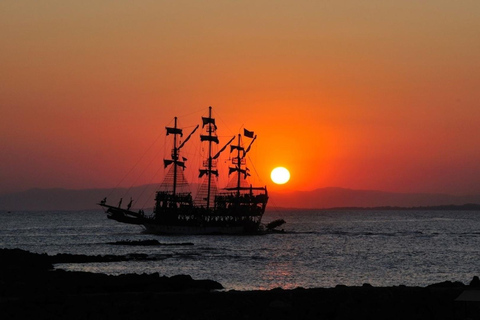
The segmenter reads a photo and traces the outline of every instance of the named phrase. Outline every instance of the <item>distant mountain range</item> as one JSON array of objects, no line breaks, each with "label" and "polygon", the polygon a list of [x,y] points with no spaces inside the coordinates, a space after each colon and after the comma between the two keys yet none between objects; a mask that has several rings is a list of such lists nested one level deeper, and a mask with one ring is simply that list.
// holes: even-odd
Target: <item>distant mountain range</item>
[{"label": "distant mountain range", "polygon": [[[307,191],[281,192],[269,192],[270,199],[267,209],[280,208],[324,208],[367,207],[416,207],[435,206],[462,205],[472,203],[480,204],[480,195],[458,196],[443,194],[415,193],[398,193],[368,190],[356,190],[330,187]],[[5,211],[73,210],[80,210],[101,209],[95,204],[107,196],[107,203],[117,204],[120,198],[123,198],[123,206],[127,205],[131,198],[134,199],[133,208],[152,208],[154,203],[154,196],[157,185],[144,185],[127,189],[123,188],[111,189],[86,189],[82,190],[60,189],[31,189],[26,191],[9,194],[0,195],[0,210]]]},{"label": "distant mountain range", "polygon": [[480,195],[457,196],[445,194],[415,193],[399,193],[369,190],[356,190],[341,188],[330,187],[328,188],[322,188],[311,191],[298,191],[272,194],[269,205],[274,206],[292,208],[334,208],[357,207],[416,207],[435,206],[460,205],[474,203],[480,204]]}]

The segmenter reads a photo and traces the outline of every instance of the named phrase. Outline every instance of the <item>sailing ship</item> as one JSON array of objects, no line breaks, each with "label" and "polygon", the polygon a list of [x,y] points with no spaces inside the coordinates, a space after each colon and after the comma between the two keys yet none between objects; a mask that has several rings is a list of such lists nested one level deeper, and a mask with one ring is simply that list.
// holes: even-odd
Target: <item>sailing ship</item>
[{"label": "sailing ship", "polygon": [[[246,157],[257,137],[253,132],[244,129],[244,136],[250,140],[246,149],[242,145],[242,135],[234,136],[217,152],[213,155],[213,146],[219,144],[215,120],[212,116],[212,110],[210,106],[208,117],[202,117],[202,133],[199,138],[202,144],[207,144],[208,153],[199,170],[199,176],[203,181],[194,199],[192,192],[185,188],[188,184],[183,173],[185,169],[185,158],[180,155],[183,148],[200,126],[199,124],[181,143],[180,139],[183,135],[183,130],[177,127],[177,118],[175,117],[173,127],[166,127],[166,136],[171,135],[173,139],[173,147],[169,158],[164,159],[164,167],[168,170],[160,187],[155,193],[155,202],[152,214],[145,214],[143,210],[131,210],[132,200],[126,208],[121,208],[121,204],[114,206],[106,203],[106,198],[99,203],[107,214],[108,218],[119,222],[140,225],[144,227],[146,233],[161,234],[256,234],[264,232],[270,228],[261,225],[261,220],[266,208],[269,197],[266,186],[260,187],[255,187],[248,183],[249,170],[246,165]],[[219,155],[230,145],[230,163],[227,174],[232,178],[225,188],[218,190],[216,184],[216,179],[220,173],[217,167]]]}]

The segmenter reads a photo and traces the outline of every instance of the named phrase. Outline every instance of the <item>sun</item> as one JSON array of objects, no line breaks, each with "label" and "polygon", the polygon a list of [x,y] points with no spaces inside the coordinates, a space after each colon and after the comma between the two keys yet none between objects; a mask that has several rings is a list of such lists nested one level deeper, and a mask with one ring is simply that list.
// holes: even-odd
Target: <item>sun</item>
[{"label": "sun", "polygon": [[286,168],[282,167],[277,167],[273,169],[271,173],[271,178],[274,183],[279,184],[284,184],[289,181],[290,177],[290,173]]}]

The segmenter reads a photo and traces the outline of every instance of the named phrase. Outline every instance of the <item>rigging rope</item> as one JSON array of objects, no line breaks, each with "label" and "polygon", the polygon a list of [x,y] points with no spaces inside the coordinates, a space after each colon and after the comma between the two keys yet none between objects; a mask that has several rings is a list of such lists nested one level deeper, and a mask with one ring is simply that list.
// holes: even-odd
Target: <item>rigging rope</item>
[{"label": "rigging rope", "polygon": [[[124,176],[120,181],[110,192],[107,196],[108,197],[110,197],[118,188],[123,182],[126,178],[127,176],[131,174],[131,173],[138,165],[153,146],[158,140],[162,134],[159,134],[155,139],[153,142],[142,155],[140,158],[134,165]],[[124,197],[128,192],[131,188],[132,187],[131,185],[125,193],[124,193],[122,197]]]}]

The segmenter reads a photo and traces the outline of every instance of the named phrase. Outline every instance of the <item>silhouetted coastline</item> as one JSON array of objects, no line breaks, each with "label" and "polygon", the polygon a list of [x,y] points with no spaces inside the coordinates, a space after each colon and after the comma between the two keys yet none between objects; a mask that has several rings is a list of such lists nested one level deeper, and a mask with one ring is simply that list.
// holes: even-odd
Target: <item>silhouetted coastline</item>
[{"label": "silhouetted coastline", "polygon": [[367,210],[390,211],[480,211],[480,204],[468,203],[461,205],[449,205],[427,206],[386,206],[364,207],[358,207],[352,206],[340,207],[318,208],[298,208],[276,207],[272,210],[279,211],[312,211],[325,210],[334,211],[336,210],[341,211],[346,210],[365,211]]},{"label": "silhouetted coastline", "polygon": [[[355,208],[395,207],[400,209],[412,207],[425,208],[432,206],[447,206],[451,205],[460,206],[467,204],[480,204],[480,194],[464,195],[456,195],[432,193],[401,193],[372,190],[358,190],[334,187],[328,187],[307,191],[276,192],[272,189],[269,193],[272,201],[267,207],[267,212],[272,209],[283,208],[290,210],[297,208],[304,210],[327,208],[338,208],[342,207]],[[127,189],[120,188],[112,189],[84,189],[78,190],[57,188],[53,189],[32,189],[6,194],[0,194],[0,211],[49,211],[53,210],[72,211],[98,210],[96,203],[109,193],[108,201],[118,200],[128,192],[139,203],[145,203],[144,207],[145,213],[152,212],[155,203],[146,196],[153,194],[158,186],[156,184],[139,186]],[[197,190],[198,186],[192,183],[192,190]]]},{"label": "silhouetted coastline", "polygon": [[36,254],[18,249],[0,249],[1,266],[0,287],[0,311],[3,319],[134,319],[287,319],[461,319],[478,315],[478,302],[459,302],[454,300],[463,292],[480,289],[480,282],[476,276],[469,285],[458,282],[444,282],[424,287],[395,286],[391,287],[373,287],[368,284],[358,287],[338,286],[334,288],[298,289],[290,290],[277,289],[261,291],[221,291],[222,285],[212,280],[195,280],[187,275],[168,277],[152,274],[111,276],[85,272],[70,272],[52,269],[54,263],[71,261],[82,262],[97,261],[100,257]]},{"label": "silhouetted coastline", "polygon": [[399,210],[428,211],[480,211],[480,204],[471,204],[455,205],[451,205],[427,206],[402,207],[400,206],[391,206],[369,207],[342,207],[332,208],[328,210]]}]

